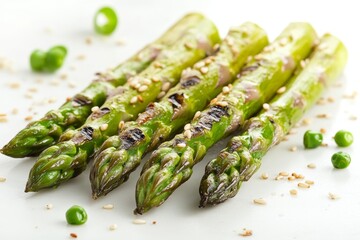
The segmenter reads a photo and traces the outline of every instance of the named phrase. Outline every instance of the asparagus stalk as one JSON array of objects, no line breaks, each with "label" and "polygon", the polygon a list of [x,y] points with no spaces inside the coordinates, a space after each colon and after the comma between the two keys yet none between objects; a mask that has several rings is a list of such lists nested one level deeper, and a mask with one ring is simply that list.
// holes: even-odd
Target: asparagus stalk
[{"label": "asparagus stalk", "polygon": [[93,198],[105,195],[128,179],[130,175],[140,163],[144,154],[171,136],[188,122],[190,121],[196,111],[202,110],[221,90],[223,86],[229,84],[235,78],[236,74],[245,63],[248,57],[258,53],[268,44],[267,36],[263,29],[252,23],[246,23],[238,27],[232,29],[224,40],[215,56],[211,56],[196,63],[192,69],[188,69],[184,71],[181,79],[177,86],[171,89],[168,93],[160,102],[151,104],[147,107],[146,111],[139,115],[138,120],[125,123],[124,130],[117,136],[113,136],[106,140],[98,154],[91,169],[90,177],[93,194]]},{"label": "asparagus stalk", "polygon": [[188,129],[170,141],[162,144],[151,156],[144,166],[136,187],[136,199],[137,207],[134,212],[141,214],[154,207],[161,205],[172,193],[178,187],[190,178],[193,166],[201,160],[212,145],[235,130],[248,118],[258,111],[264,102],[267,102],[292,74],[297,64],[310,53],[316,34],[312,27],[306,23],[291,23],[274,42],[245,66],[240,73],[240,78],[235,81],[230,93],[222,93],[212,100],[207,109],[193,119]]},{"label": "asparagus stalk", "polygon": [[7,144],[0,151],[4,154],[12,157],[19,158],[37,155],[45,149],[57,143],[61,134],[70,128],[77,128],[84,124],[87,118],[91,113],[92,106],[101,106],[105,101],[109,92],[115,88],[124,84],[130,78],[147,68],[163,49],[172,45],[180,38],[189,27],[196,26],[205,17],[200,14],[195,13],[186,15],[175,24],[157,40],[145,47],[133,56],[109,72],[101,73],[97,74],[96,79],[82,91],[63,104],[59,109],[50,111],[41,119],[31,123],[22,130]]},{"label": "asparagus stalk", "polygon": [[138,113],[142,112],[150,102],[154,101],[159,94],[164,94],[179,81],[182,70],[192,65],[213,50],[213,46],[219,42],[219,36],[216,27],[210,20],[203,18],[193,27],[188,29],[185,34],[168,49],[164,50],[150,66],[140,74],[135,77],[130,79],[125,85],[116,89],[114,96],[109,98],[100,109],[93,109],[93,113],[89,117],[83,126],[75,130],[67,130],[60,138],[60,143],[49,148],[40,154],[39,158],[31,170],[25,191],[37,191],[41,189],[56,186],[78,175],[85,170],[89,159],[97,148],[109,137],[116,134],[120,122],[131,120],[137,117]]},{"label": "asparagus stalk", "polygon": [[247,181],[261,165],[261,159],[271,147],[280,142],[283,137],[288,133],[291,128],[314,103],[321,94],[326,86],[330,84],[339,76],[345,65],[347,58],[347,52],[345,46],[335,37],[327,34],[322,37],[319,45],[315,50],[305,68],[297,75],[292,78],[286,86],[286,92],[275,97],[270,103],[270,109],[262,111],[259,115],[250,119],[244,129],[242,134],[231,139],[227,147],[219,154],[217,158],[208,163],[200,185],[200,193],[201,197],[200,206],[213,205],[220,203],[236,195],[243,181]]}]

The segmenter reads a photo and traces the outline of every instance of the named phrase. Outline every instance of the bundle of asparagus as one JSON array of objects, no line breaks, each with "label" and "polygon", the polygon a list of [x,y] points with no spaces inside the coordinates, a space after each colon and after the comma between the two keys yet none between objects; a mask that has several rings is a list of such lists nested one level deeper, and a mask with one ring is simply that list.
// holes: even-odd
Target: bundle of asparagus
[{"label": "bundle of asparagus", "polygon": [[235,81],[230,91],[218,95],[203,112],[194,118],[182,134],[177,135],[173,140],[164,143],[152,153],[151,157],[144,166],[136,187],[136,199],[137,207],[134,212],[141,214],[152,208],[160,205],[171,195],[173,191],[190,178],[193,166],[201,160],[212,145],[235,130],[247,119],[257,112],[263,103],[267,102],[286,81],[291,75],[301,60],[308,56],[316,39],[316,34],[313,28],[307,23],[291,23],[273,43],[265,48],[263,52],[258,55],[244,67],[240,73],[240,78]]},{"label": "bundle of asparagus", "polygon": [[168,93],[159,103],[152,103],[147,107],[146,111],[139,115],[136,121],[126,123],[121,131],[119,136],[113,136],[106,140],[96,158],[92,168],[90,176],[94,198],[104,195],[112,190],[128,179],[129,175],[139,165],[144,154],[171,136],[188,122],[198,110],[202,110],[210,100],[220,92],[223,86],[229,84],[246,61],[248,57],[257,53],[266,45],[268,41],[265,32],[259,27],[252,23],[246,23],[238,27],[232,28],[222,43],[216,55],[207,58],[196,63],[193,68],[184,71],[179,84],[168,92]]},{"label": "bundle of asparagus", "polygon": [[325,87],[330,84],[337,78],[344,68],[347,58],[347,52],[345,47],[336,37],[326,34],[321,39],[320,43],[313,53],[304,69],[299,69],[299,74],[293,77],[286,86],[286,92],[274,98],[269,104],[269,109],[264,110],[255,117],[251,118],[247,123],[243,130],[242,134],[231,139],[226,149],[222,150],[218,157],[207,164],[205,174],[202,179],[200,187],[200,191],[201,199],[200,206],[203,207],[208,204],[212,205],[220,203],[236,195],[243,181],[248,181],[251,177],[260,166],[262,158],[271,147],[278,143],[284,138],[291,128],[314,103],[321,95]]},{"label": "bundle of asparagus", "polygon": [[82,91],[70,99],[58,109],[50,111],[41,119],[30,123],[26,128],[22,130],[7,144],[0,150],[4,154],[12,157],[19,158],[37,155],[47,148],[57,143],[61,134],[68,129],[81,127],[91,113],[91,109],[95,106],[101,106],[105,101],[110,91],[112,91],[117,87],[125,84],[129,78],[134,76],[148,67],[161,52],[163,49],[172,45],[182,37],[188,29],[198,25],[206,17],[197,13],[193,13],[185,16],[176,23],[159,38],[145,47],[127,60],[112,70],[104,73],[99,73],[94,81]]},{"label": "bundle of asparagus", "polygon": [[78,175],[85,170],[89,159],[97,148],[109,137],[117,133],[119,123],[133,119],[141,112],[145,109],[148,104],[156,99],[159,95],[163,95],[174,85],[179,81],[182,70],[192,65],[212,52],[214,46],[220,40],[216,26],[208,18],[200,18],[193,26],[188,28],[180,38],[170,47],[162,51],[155,61],[151,63],[149,67],[134,77],[129,79],[127,83],[123,86],[118,88],[113,92],[114,96],[108,98],[101,108],[94,109],[92,113],[81,127],[75,130],[69,130],[62,134],[59,143],[44,150],[30,172],[25,191],[37,191],[44,188],[54,187]]}]

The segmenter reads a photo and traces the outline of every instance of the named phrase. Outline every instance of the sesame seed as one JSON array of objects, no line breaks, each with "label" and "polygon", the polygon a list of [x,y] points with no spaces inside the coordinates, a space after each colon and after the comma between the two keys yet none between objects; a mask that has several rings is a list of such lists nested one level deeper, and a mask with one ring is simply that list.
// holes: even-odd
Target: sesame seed
[{"label": "sesame seed", "polygon": [[256,199],[255,200],[254,198],[253,203],[261,205],[265,205],[266,203],[266,201],[264,199],[260,198]]},{"label": "sesame seed", "polygon": [[288,176],[290,174],[288,173],[283,171],[278,174],[281,176]]},{"label": "sesame seed", "polygon": [[115,208],[114,207],[114,205],[112,204],[105,204],[105,206],[104,204],[102,208],[108,210]]},{"label": "sesame seed", "polygon": [[151,85],[151,83],[152,83],[150,79],[149,79],[146,78],[142,80],[142,83],[146,85]]},{"label": "sesame seed", "polygon": [[3,113],[0,113],[0,117],[7,117],[7,114]]},{"label": "sesame seed", "polygon": [[234,44],[234,39],[229,37],[228,36],[225,40],[225,42],[227,42],[229,46],[233,46]]},{"label": "sesame seed", "polygon": [[51,210],[53,208],[53,204],[49,203],[50,204],[46,204],[45,207],[47,210]]},{"label": "sesame seed", "polygon": [[11,111],[12,114],[15,115],[18,113],[18,109],[17,108],[13,108]]},{"label": "sesame seed", "polygon": [[201,68],[205,66],[205,62],[203,61],[199,61],[201,62],[197,62],[194,66],[194,68],[200,69]]},{"label": "sesame seed", "polygon": [[146,85],[142,85],[142,86],[138,88],[139,93],[140,92],[143,92],[147,90],[148,88],[148,86]]},{"label": "sesame seed", "polygon": [[336,100],[332,97],[328,97],[327,100],[329,103],[332,103]]},{"label": "sesame seed", "polygon": [[189,139],[191,138],[192,134],[193,133],[189,130],[187,130],[184,132],[184,136]]},{"label": "sesame seed", "polygon": [[210,104],[216,104],[218,100],[217,98],[213,98],[210,102]]},{"label": "sesame seed", "polygon": [[349,117],[349,121],[350,120],[354,121],[357,120],[357,116],[353,115]]},{"label": "sesame seed", "polygon": [[311,186],[306,183],[304,183],[300,182],[299,184],[298,182],[298,187],[301,188],[311,188],[309,187]]},{"label": "sesame seed", "polygon": [[206,74],[209,70],[208,67],[202,67],[201,66],[200,71],[202,74]]},{"label": "sesame seed", "polygon": [[289,134],[296,134],[298,132],[294,129],[290,129]]},{"label": "sesame seed", "polygon": [[150,79],[154,82],[159,82],[160,80],[158,77],[154,76]]},{"label": "sesame seed", "polygon": [[235,46],[233,46],[232,45],[231,50],[234,54],[238,54],[239,53],[239,49]]},{"label": "sesame seed", "polygon": [[328,118],[329,117],[328,114],[322,113],[324,114],[317,114],[316,117],[319,118]]},{"label": "sesame seed", "polygon": [[165,96],[166,92],[163,91],[159,93],[157,97],[159,99],[160,99]]},{"label": "sesame seed", "polygon": [[288,181],[292,181],[296,179],[296,177],[294,176],[290,176],[286,179],[288,179]]},{"label": "sesame seed", "polygon": [[315,102],[317,103],[315,104],[320,105],[325,105],[326,103],[325,99],[324,98],[321,98]]},{"label": "sesame seed", "polygon": [[107,130],[108,126],[108,124],[104,123],[106,124],[102,124],[100,127],[100,130],[103,131]]},{"label": "sesame seed", "polygon": [[220,46],[218,43],[214,45],[213,48],[215,50],[217,50]]},{"label": "sesame seed", "polygon": [[198,119],[196,118],[200,117],[201,113],[200,111],[197,111],[194,116],[194,119]]},{"label": "sesame seed", "polygon": [[163,64],[162,64],[158,62],[154,62],[154,66],[157,68],[163,68]]},{"label": "sesame seed", "polygon": [[89,45],[93,44],[92,43],[92,38],[90,37],[86,37],[85,39],[85,43]]},{"label": "sesame seed", "polygon": [[324,134],[326,133],[326,129],[322,128],[321,127],[320,131],[323,135]]},{"label": "sesame seed", "polygon": [[26,121],[31,121],[33,118],[33,116],[29,116],[31,115],[27,116],[23,119]]},{"label": "sesame seed", "polygon": [[140,219],[134,219],[133,222],[133,224],[138,224],[138,225],[142,224],[146,224],[146,220]]},{"label": "sesame seed", "polygon": [[283,141],[288,141],[289,139],[289,137],[288,136],[284,136],[282,140]]},{"label": "sesame seed", "polygon": [[162,86],[161,90],[166,92],[167,91],[169,90],[171,86],[170,82],[165,82]]},{"label": "sesame seed", "polygon": [[281,47],[282,46],[285,46],[287,44],[288,40],[288,39],[284,37],[285,38],[280,39],[279,43]]},{"label": "sesame seed", "polygon": [[188,42],[184,44],[185,47],[190,50],[193,49],[193,46]]},{"label": "sesame seed", "polygon": [[137,96],[139,102],[143,102],[143,97],[140,95]]},{"label": "sesame seed", "polygon": [[228,106],[228,102],[224,101],[221,101],[217,102],[217,105],[223,107],[224,107]]},{"label": "sesame seed", "polygon": [[247,61],[247,63],[253,60],[254,57],[252,56],[248,56]]},{"label": "sesame seed", "polygon": [[117,224],[112,224],[109,226],[109,230],[112,231],[116,230],[117,228]]},{"label": "sesame seed", "polygon": [[224,94],[228,94],[230,92],[230,88],[228,86],[224,86],[222,90],[223,95]]},{"label": "sesame seed", "polygon": [[270,105],[268,103],[264,103],[263,105],[263,109],[267,111],[268,110],[270,109]]},{"label": "sesame seed", "polygon": [[186,147],[186,143],[182,142],[183,143],[179,143],[175,146],[179,147],[184,148],[182,147]]},{"label": "sesame seed", "polygon": [[305,183],[309,185],[313,185],[314,183],[314,181],[312,180],[306,180]]},{"label": "sesame seed", "polygon": [[119,39],[115,41],[115,44],[119,46],[122,46],[126,44],[126,41],[123,39]]},{"label": "sesame seed", "polygon": [[305,67],[307,63],[305,60],[301,60],[300,65],[302,68],[306,68]]},{"label": "sesame seed", "polygon": [[328,147],[328,143],[321,143],[320,146],[323,147]]},{"label": "sesame seed", "polygon": [[281,94],[285,92],[286,91],[286,87],[284,86],[282,87],[277,90],[277,94]]},{"label": "sesame seed", "polygon": [[329,192],[328,195],[329,199],[334,200],[336,200],[340,198],[340,196],[336,194]]},{"label": "sesame seed", "polygon": [[298,179],[304,179],[304,176],[301,174],[297,174],[295,177]]},{"label": "sesame seed", "polygon": [[312,163],[311,163],[306,166],[311,169],[312,169],[316,168],[316,164]]},{"label": "sesame seed", "polygon": [[81,61],[82,60],[83,60],[87,57],[83,54],[81,54],[77,56],[76,59]]},{"label": "sesame seed", "polygon": [[100,110],[101,109],[97,106],[95,106],[91,108],[91,111],[94,112],[99,112]]},{"label": "sesame seed", "polygon": [[268,179],[268,174],[266,173],[262,173],[261,175],[261,179],[265,180]]},{"label": "sesame seed", "polygon": [[213,59],[212,58],[209,58],[205,59],[205,64],[208,65],[212,63],[213,61]]},{"label": "sesame seed", "polygon": [[4,177],[0,177],[0,182],[3,182],[1,183],[6,182],[7,179]]},{"label": "sesame seed", "polygon": [[187,123],[189,124],[187,124],[184,126],[184,130],[190,130],[191,128],[191,124]]},{"label": "sesame seed", "polygon": [[282,180],[284,177],[280,175],[277,175],[275,178],[275,180]]},{"label": "sesame seed", "polygon": [[135,104],[138,100],[137,96],[135,96],[131,98],[130,101],[131,104]]},{"label": "sesame seed", "polygon": [[75,238],[77,238],[79,236],[75,233],[70,233],[70,237]]},{"label": "sesame seed", "polygon": [[292,146],[292,148],[291,146],[289,150],[292,152],[296,152],[297,151],[297,147],[296,146]]},{"label": "sesame seed", "polygon": [[20,88],[21,84],[17,82],[11,82],[13,83],[9,83],[9,87],[13,89],[17,89]]},{"label": "sesame seed", "polygon": [[304,118],[302,121],[302,125],[305,126],[307,126],[311,124],[311,119],[307,118]]},{"label": "sesame seed", "polygon": [[118,127],[120,130],[124,127],[125,123],[124,121],[120,121],[119,125],[118,126]]},{"label": "sesame seed", "polygon": [[292,189],[288,192],[290,192],[290,194],[294,196],[298,194],[296,193],[298,193],[296,189]]},{"label": "sesame seed", "polygon": [[253,233],[252,230],[246,229],[244,229],[242,233],[239,234],[244,237],[251,236],[252,236]]},{"label": "sesame seed", "polygon": [[253,57],[253,58],[258,61],[263,59],[263,56],[260,54],[258,54]]}]

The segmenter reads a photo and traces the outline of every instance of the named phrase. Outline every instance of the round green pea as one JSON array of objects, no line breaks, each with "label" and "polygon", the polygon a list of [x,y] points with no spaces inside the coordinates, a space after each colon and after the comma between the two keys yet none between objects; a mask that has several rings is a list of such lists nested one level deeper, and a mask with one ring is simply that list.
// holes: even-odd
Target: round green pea
[{"label": "round green pea", "polygon": [[62,66],[67,53],[66,48],[62,46],[57,46],[50,49],[49,50],[46,55],[44,69],[50,72],[53,72],[60,68]]},{"label": "round green pea", "polygon": [[347,168],[351,162],[351,158],[349,154],[340,151],[332,155],[332,156],[331,160],[334,167],[334,168],[341,169]]},{"label": "round green pea", "polygon": [[303,144],[306,149],[311,149],[316,148],[320,146],[323,140],[323,135],[319,132],[314,131],[310,130],[309,130],[305,132],[303,139]]},{"label": "round green pea", "polygon": [[44,67],[45,64],[46,52],[41,50],[36,50],[32,52],[30,56],[30,65],[33,71],[42,71]]},{"label": "round green pea", "polygon": [[116,12],[110,7],[103,7],[97,11],[94,17],[94,28],[97,33],[104,35],[109,35],[114,32],[117,26],[118,22],[118,20]]},{"label": "round green pea", "polygon": [[351,132],[345,130],[341,130],[337,132],[334,138],[334,139],[336,143],[339,147],[346,147],[350,146],[353,142],[353,136]]},{"label": "round green pea", "polygon": [[67,210],[66,215],[66,219],[68,224],[75,225],[80,225],[84,224],[87,220],[87,214],[85,210],[85,209],[80,206],[76,205],[73,206]]}]

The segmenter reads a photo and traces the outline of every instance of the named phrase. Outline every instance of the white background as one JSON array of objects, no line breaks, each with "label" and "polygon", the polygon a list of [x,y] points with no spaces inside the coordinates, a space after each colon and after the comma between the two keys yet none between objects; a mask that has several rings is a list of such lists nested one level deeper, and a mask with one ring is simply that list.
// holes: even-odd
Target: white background
[{"label": "white background", "polygon": [[[0,113],[9,113],[8,123],[0,123],[0,145],[1,147],[28,123],[23,119],[30,114],[38,118],[50,109],[60,106],[66,97],[72,95],[86,86],[93,77],[94,72],[115,66],[144,45],[157,37],[176,20],[189,11],[201,11],[215,22],[223,37],[231,25],[238,25],[245,21],[255,21],[267,31],[271,40],[291,21],[307,21],[313,24],[320,35],[330,32],[342,39],[349,49],[349,61],[346,69],[338,84],[329,88],[324,97],[333,96],[337,101],[321,106],[316,106],[305,116],[313,121],[310,126],[296,128],[297,134],[290,135],[290,140],[277,146],[267,154],[259,171],[250,181],[244,184],[236,197],[217,207],[198,209],[198,186],[206,162],[212,159],[225,146],[226,140],[214,147],[200,164],[195,167],[193,177],[169,198],[165,204],[140,217],[148,222],[144,225],[135,225],[131,222],[136,218],[132,213],[135,206],[134,187],[140,171],[133,173],[129,181],[105,197],[95,201],[91,199],[88,171],[58,189],[45,191],[35,194],[25,194],[23,191],[27,176],[35,158],[15,159],[0,155],[0,176],[8,178],[5,183],[0,183],[0,239],[68,239],[71,232],[78,233],[78,239],[226,239],[239,239],[243,228],[252,229],[253,235],[248,239],[307,239],[360,239],[359,218],[360,214],[359,109],[358,99],[343,99],[343,94],[350,94],[359,89],[359,64],[360,46],[359,28],[360,18],[356,1],[276,1],[154,0],[150,1],[130,0],[126,1],[76,0],[0,0],[0,56],[11,62],[11,66],[0,70]],[[56,44],[63,44],[68,47],[69,54],[62,69],[55,74],[49,75],[35,74],[30,71],[28,60],[31,51],[37,48],[45,50]],[[344,150],[350,153],[353,160],[349,168],[344,170],[333,170],[330,159],[332,154],[338,150],[331,138],[338,129],[349,129],[354,133],[355,141],[351,147]],[[108,38],[95,35],[92,28],[92,18],[97,9],[105,4],[116,8],[121,22],[115,34]],[[277,181],[273,180],[279,171],[298,172],[315,181],[315,185],[306,190],[299,189],[298,197],[290,197],[289,190],[296,187],[297,182]],[[302,135],[306,129],[320,130],[326,128],[325,140],[330,147],[307,151],[302,148]],[[64,216],[67,209],[74,204],[82,205],[88,212],[89,218],[85,226],[68,226]],[[268,201],[266,206],[253,205],[252,200],[261,197]],[[101,207],[109,202],[115,205],[114,210],[105,210]],[[328,198],[329,191],[342,197],[335,201]],[[320,113],[330,114],[329,119],[319,119],[314,116]],[[264,172],[269,173],[269,180],[260,180],[259,175]],[[107,228],[112,224],[118,224],[118,229],[112,232]],[[8,85],[15,82],[20,84],[20,88],[12,89]],[[315,162],[317,169],[308,169],[306,165]],[[51,210],[46,210],[45,205],[51,203],[55,207]],[[13,108],[19,109],[18,115],[10,115]],[[87,37],[92,39],[92,45],[84,44]],[[61,73],[68,75],[67,80],[60,80]],[[299,147],[295,153],[288,150],[293,146]],[[39,92],[29,93],[29,88],[36,88]],[[126,41],[122,47],[116,43],[120,40]],[[78,60],[78,55],[83,55],[86,59]],[[55,103],[42,104],[49,99]],[[356,115],[357,120],[349,120]]]}]

